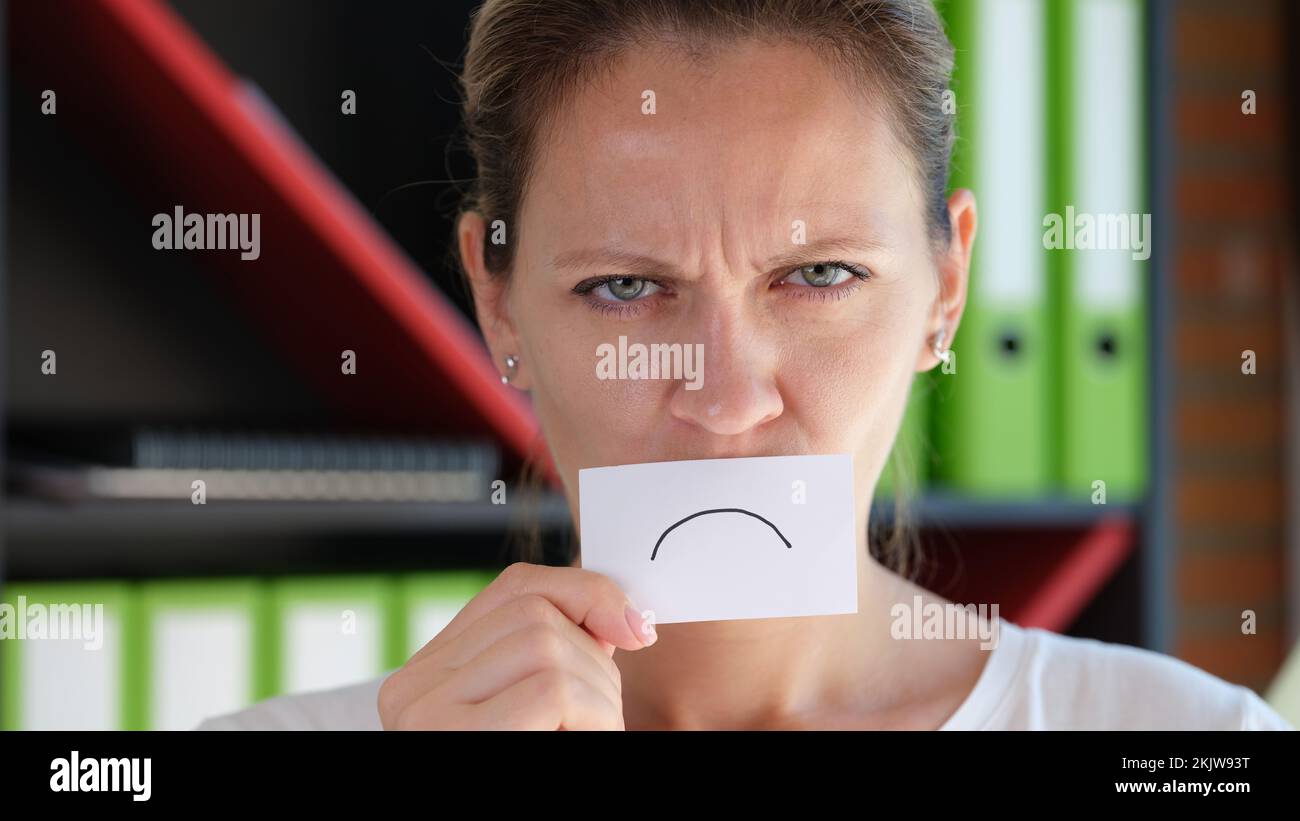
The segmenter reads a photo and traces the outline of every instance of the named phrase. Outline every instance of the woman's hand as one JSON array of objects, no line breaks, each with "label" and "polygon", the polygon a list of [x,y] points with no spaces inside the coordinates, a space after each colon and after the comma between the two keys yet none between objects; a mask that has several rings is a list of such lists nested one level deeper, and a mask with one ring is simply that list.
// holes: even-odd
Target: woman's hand
[{"label": "woman's hand", "polygon": [[508,567],[460,611],[453,621],[382,684],[377,702],[384,729],[624,729],[620,671],[611,658],[615,648],[633,651],[655,642],[653,624],[646,625],[617,584],[604,575],[584,569],[515,563]]}]

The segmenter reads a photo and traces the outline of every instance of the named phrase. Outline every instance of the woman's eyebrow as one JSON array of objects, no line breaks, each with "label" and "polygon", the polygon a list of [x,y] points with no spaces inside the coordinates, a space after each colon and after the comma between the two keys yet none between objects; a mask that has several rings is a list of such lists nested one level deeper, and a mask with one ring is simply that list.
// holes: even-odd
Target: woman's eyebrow
[{"label": "woman's eyebrow", "polygon": [[672,275],[676,273],[676,268],[671,263],[643,255],[612,249],[595,248],[570,251],[558,254],[552,259],[551,267],[557,269],[600,267],[613,268],[631,277]]},{"label": "woman's eyebrow", "polygon": [[[611,248],[591,248],[561,252],[551,260],[552,269],[589,268],[611,268],[630,277],[684,278],[673,263],[647,256]],[[839,255],[848,255],[881,250],[886,247],[883,243],[866,236],[846,236],[818,239],[771,258],[764,266],[764,272],[806,264]]]},{"label": "woman's eyebrow", "polygon": [[853,256],[859,254],[886,250],[887,246],[882,242],[867,236],[845,236],[843,237],[829,237],[794,246],[793,250],[788,251],[769,259],[765,266],[766,270],[770,271],[828,260],[836,256]]}]

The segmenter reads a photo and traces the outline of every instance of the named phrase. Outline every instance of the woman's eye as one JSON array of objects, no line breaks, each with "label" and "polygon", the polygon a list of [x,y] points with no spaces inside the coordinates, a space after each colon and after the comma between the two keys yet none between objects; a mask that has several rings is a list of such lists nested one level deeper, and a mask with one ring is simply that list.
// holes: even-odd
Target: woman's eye
[{"label": "woman's eye", "polygon": [[623,277],[608,280],[596,286],[592,291],[599,296],[604,296],[604,292],[608,292],[613,301],[632,301],[655,293],[660,287],[645,279],[630,277]]},{"label": "woman's eye", "polygon": [[808,285],[821,288],[837,285],[855,276],[854,272],[841,265],[833,263],[819,263],[798,268],[785,278],[784,283],[800,285]]}]

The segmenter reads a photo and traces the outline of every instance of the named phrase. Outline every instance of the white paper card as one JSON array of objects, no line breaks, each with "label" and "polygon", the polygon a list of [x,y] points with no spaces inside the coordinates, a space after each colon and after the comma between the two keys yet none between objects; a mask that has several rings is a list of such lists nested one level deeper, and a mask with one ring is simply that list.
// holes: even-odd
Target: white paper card
[{"label": "white paper card", "polygon": [[653,612],[654,623],[660,623],[857,613],[857,556],[852,461],[848,454],[659,462],[579,470],[581,566],[604,574],[619,583],[634,605]]}]

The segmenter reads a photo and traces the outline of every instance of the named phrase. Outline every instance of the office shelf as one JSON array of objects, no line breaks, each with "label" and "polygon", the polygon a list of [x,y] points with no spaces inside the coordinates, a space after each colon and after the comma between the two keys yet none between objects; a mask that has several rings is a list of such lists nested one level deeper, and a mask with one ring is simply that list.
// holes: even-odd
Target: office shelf
[{"label": "office shelf", "polygon": [[959,563],[938,586],[938,592],[959,603],[998,602],[1000,615],[1024,626],[1065,632],[1132,555],[1138,546],[1136,521],[1122,515],[1103,518],[1085,526],[1064,529],[1052,534],[1032,529],[966,534]]},{"label": "office shelf", "polygon": [[[216,531],[232,537],[243,535],[382,534],[501,531],[528,515],[546,530],[570,529],[569,508],[562,494],[546,493],[530,506],[522,502],[500,505],[484,502],[441,503],[268,501],[261,502],[209,500],[204,506],[184,500],[58,502],[19,498],[8,500],[2,529],[8,538],[34,541],[102,535],[107,532],[145,538],[199,535]],[[938,495],[921,497],[912,504],[913,520],[919,528],[968,529],[1068,529],[1090,526],[1109,519],[1133,520],[1138,509],[1132,505],[1093,505],[1070,500],[998,501]],[[886,524],[893,520],[893,504],[876,503],[872,518]]]},{"label": "office shelf", "polygon": [[[10,10],[17,75],[60,91],[58,126],[78,134],[129,191],[155,211],[261,213],[264,242],[260,259],[244,262],[235,254],[203,254],[203,261],[272,348],[341,413],[377,426],[413,432],[490,437],[517,466],[531,454],[550,472],[534,415],[520,393],[501,386],[476,332],[274,114],[250,85],[235,77],[170,8],[157,0],[85,0],[75,4],[15,3]],[[495,561],[491,548],[525,513],[524,505],[450,504],[188,503],[52,503],[17,497],[7,502],[3,526],[9,565],[77,577],[92,572],[157,574],[233,572],[241,567],[327,568],[393,559],[435,563],[468,544]],[[1168,439],[1160,420],[1168,420],[1166,250],[1157,224],[1150,299],[1151,499],[1100,506],[1064,497],[1021,500],[976,499],[934,490],[912,503],[913,519],[923,533],[958,534],[962,549],[950,583],[941,592],[959,601],[1002,602],[1004,617],[1064,632],[1126,565],[1139,567],[1143,587],[1120,605],[1125,619],[1143,624],[1142,644],[1167,651],[1170,599]],[[533,510],[541,527],[556,536],[572,529],[565,500],[551,494]],[[1152,144],[1168,145],[1166,102],[1152,94]],[[1156,162],[1151,202],[1167,204],[1168,168]],[[357,351],[358,375],[340,376],[339,355],[345,348]],[[892,503],[874,505],[873,519],[889,523]]]},{"label": "office shelf", "polygon": [[[1136,518],[1142,509],[1141,502],[1129,501],[1099,505],[1064,497],[1047,497],[1035,499],[1008,499],[973,497],[930,490],[911,503],[912,517],[922,527],[947,527],[965,529],[1009,528],[1067,528],[1091,525],[1109,518]],[[887,523],[893,519],[893,503],[877,501],[873,506],[873,519]]]},{"label": "office shelf", "polygon": [[[197,506],[187,500],[126,502],[102,501],[64,504],[30,500],[19,500],[8,503],[3,532],[11,539],[39,541],[70,538],[90,538],[107,533],[138,538],[165,538],[219,534],[233,539],[244,536],[438,533],[495,532],[504,530],[524,509],[524,504],[496,505],[486,502],[446,503],[437,504],[390,502],[223,502],[215,499]],[[568,507],[560,496],[547,496],[534,509],[542,528],[566,528],[569,517]]]},{"label": "office shelf", "polygon": [[[181,204],[188,213],[260,214],[261,256],[247,261],[236,253],[202,253],[217,281],[260,329],[269,345],[281,352],[340,411],[371,426],[411,432],[493,437],[517,463],[530,454],[537,441],[536,421],[520,392],[503,387],[475,330],[297,138],[255,87],[232,74],[170,8],[156,0],[92,0],[74,5],[23,2],[11,8],[17,71],[77,102],[58,115],[139,198],[164,214]],[[342,374],[342,351],[355,352],[355,374]]]},{"label": "office shelf", "polygon": [[[141,570],[154,575],[184,574],[189,568],[223,566],[230,572],[256,572],[276,561],[259,547],[268,540],[326,536],[351,545],[345,564],[356,567],[377,559],[375,540],[417,542],[423,558],[438,562],[440,547],[470,539],[492,543],[510,528],[533,520],[544,530],[568,535],[570,528],[569,508],[562,495],[550,494],[529,503],[498,505],[487,503],[414,504],[410,503],[210,502],[204,506],[179,501],[56,503],[22,499],[8,504],[4,525],[11,563],[49,573],[66,561],[82,568],[89,563],[129,574]],[[962,529],[977,532],[967,537],[958,572],[952,573],[938,591],[960,602],[998,602],[1003,616],[1024,625],[1064,631],[1135,548],[1135,524],[1130,511],[1057,502],[1041,504],[995,503],[941,497],[921,500],[916,507],[918,528]],[[412,554],[408,548],[388,549],[384,562]],[[286,558],[302,552],[298,546],[283,551]]]}]

